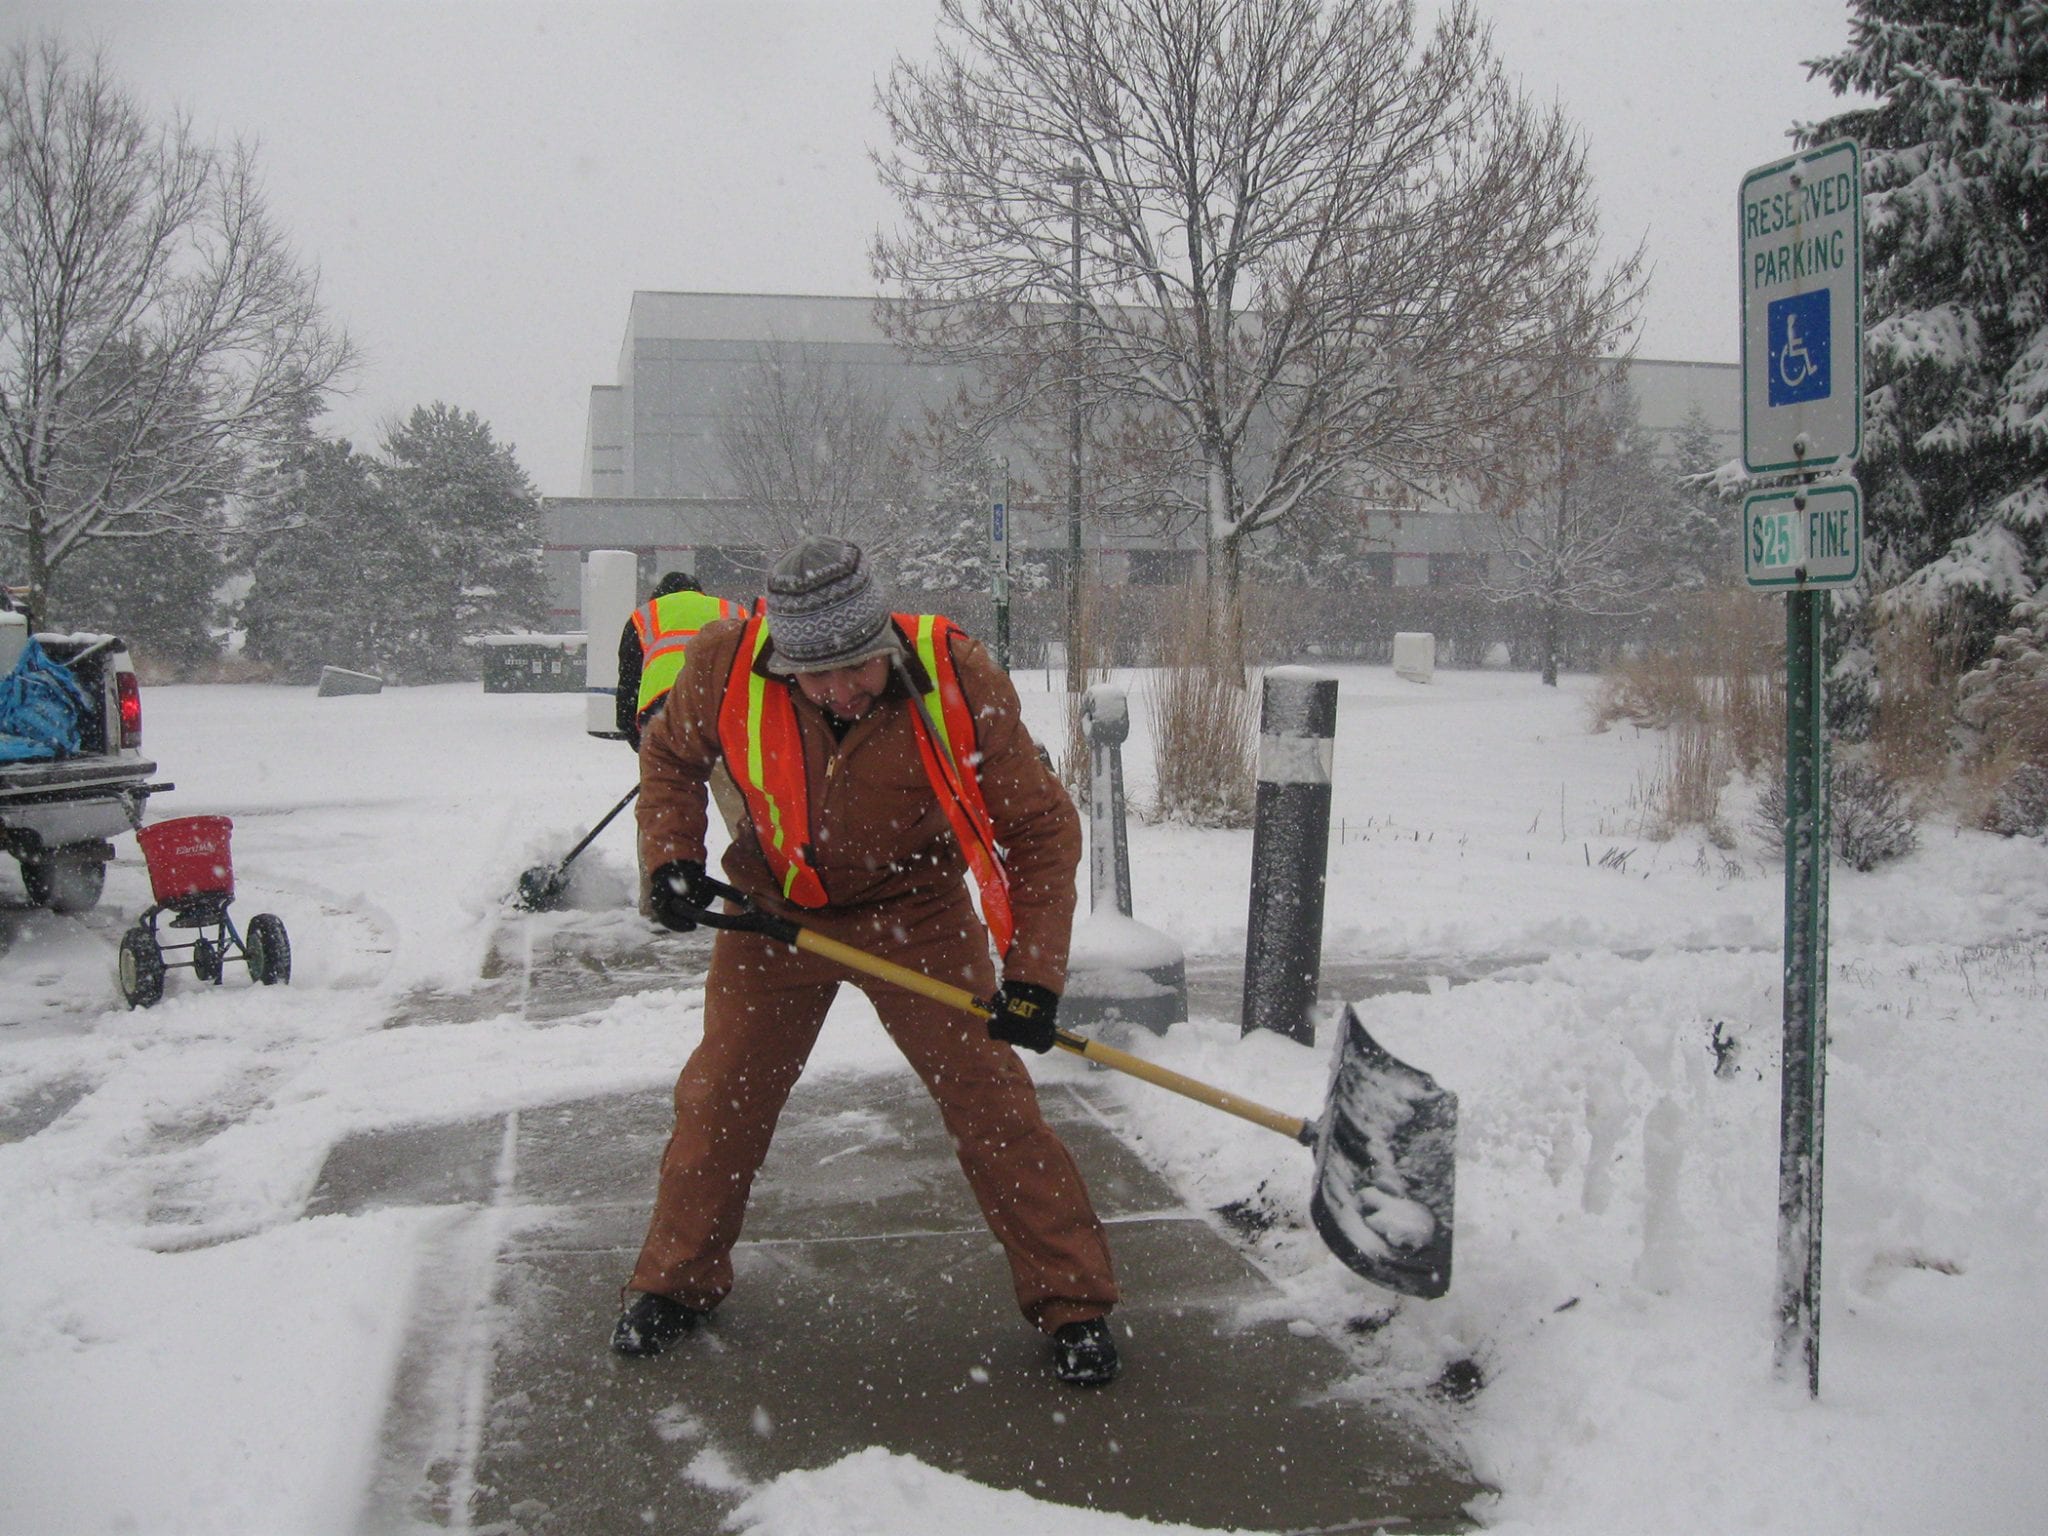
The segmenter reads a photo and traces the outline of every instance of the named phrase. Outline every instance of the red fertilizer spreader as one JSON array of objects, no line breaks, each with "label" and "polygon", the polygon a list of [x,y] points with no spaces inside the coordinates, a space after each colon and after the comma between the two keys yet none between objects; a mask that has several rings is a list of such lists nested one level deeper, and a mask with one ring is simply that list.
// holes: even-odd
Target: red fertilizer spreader
[{"label": "red fertilizer spreader", "polygon": [[[290,982],[291,949],[284,921],[273,913],[259,913],[249,920],[246,934],[238,930],[229,912],[234,893],[230,841],[232,821],[226,816],[191,816],[162,821],[136,830],[150,877],[153,901],[121,939],[117,968],[122,992],[131,1007],[150,1007],[162,998],[168,968],[190,968],[201,982],[220,983],[230,961],[245,963],[252,979],[264,986]],[[168,929],[191,931],[192,938],[167,939],[157,931],[160,919]]]}]

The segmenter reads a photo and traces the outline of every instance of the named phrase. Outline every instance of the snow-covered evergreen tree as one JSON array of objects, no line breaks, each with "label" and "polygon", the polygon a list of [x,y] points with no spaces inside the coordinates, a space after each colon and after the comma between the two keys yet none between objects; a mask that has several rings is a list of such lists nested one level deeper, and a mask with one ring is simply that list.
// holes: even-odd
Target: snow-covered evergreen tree
[{"label": "snow-covered evergreen tree", "polygon": [[221,656],[222,605],[218,594],[232,572],[223,552],[232,542],[217,507],[181,513],[182,530],[144,539],[99,538],[82,544],[51,578],[51,604],[68,628],[121,634],[153,677],[202,671]]},{"label": "snow-covered evergreen tree", "polygon": [[1670,502],[1672,525],[1669,550],[1673,586],[1681,591],[1735,586],[1741,575],[1739,504],[1719,495],[1705,481],[1730,458],[1700,405],[1692,405],[1670,444],[1670,467],[1678,482]]},{"label": "snow-covered evergreen tree", "polygon": [[379,477],[421,547],[401,576],[417,597],[420,622],[435,646],[450,655],[465,636],[537,627],[546,611],[540,497],[509,446],[496,443],[489,425],[472,412],[437,402],[416,408],[404,422],[387,430]]},{"label": "snow-covered evergreen tree", "polygon": [[2048,580],[2048,217],[2048,10],[2035,0],[1852,0],[1851,42],[1842,52],[1809,65],[1840,93],[1869,95],[1876,103],[1800,130],[1808,145],[1851,136],[1862,144],[1865,185],[1865,303],[1868,386],[1862,480],[1873,566],[1900,580],[1896,595],[1967,623],[1966,659],[1983,657],[2014,603]]},{"label": "snow-covered evergreen tree", "polygon": [[260,538],[252,559],[250,587],[238,611],[248,657],[272,667],[284,680],[311,681],[328,664],[402,678],[415,637],[403,618],[396,573],[408,561],[409,534],[376,480],[374,461],[345,441],[307,437],[294,455],[275,466],[269,516],[275,526]]},{"label": "snow-covered evergreen tree", "polygon": [[535,627],[544,613],[539,499],[508,447],[496,444],[488,426],[474,414],[438,403],[417,409],[389,430],[380,457],[359,453],[347,442],[307,437],[296,454],[274,467],[267,523],[253,562],[253,581],[240,609],[249,655],[294,680],[309,680],[324,663],[372,671],[392,681],[423,682],[476,674],[479,659],[460,642],[472,635]]},{"label": "snow-covered evergreen tree", "polygon": [[925,410],[921,423],[896,431],[886,445],[886,462],[873,477],[877,490],[887,493],[886,515],[863,530],[868,549],[902,592],[987,591],[990,583],[989,497],[997,475],[983,436],[965,424],[961,411],[951,407]]}]

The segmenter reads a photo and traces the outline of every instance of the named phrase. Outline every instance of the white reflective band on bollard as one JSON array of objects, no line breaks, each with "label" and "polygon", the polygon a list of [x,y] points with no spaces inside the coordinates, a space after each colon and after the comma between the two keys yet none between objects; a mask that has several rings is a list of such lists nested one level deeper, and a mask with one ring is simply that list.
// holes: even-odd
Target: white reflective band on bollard
[{"label": "white reflective band on bollard", "polygon": [[1263,734],[1260,739],[1258,777],[1261,782],[1277,784],[1330,784],[1333,779],[1333,738]]}]

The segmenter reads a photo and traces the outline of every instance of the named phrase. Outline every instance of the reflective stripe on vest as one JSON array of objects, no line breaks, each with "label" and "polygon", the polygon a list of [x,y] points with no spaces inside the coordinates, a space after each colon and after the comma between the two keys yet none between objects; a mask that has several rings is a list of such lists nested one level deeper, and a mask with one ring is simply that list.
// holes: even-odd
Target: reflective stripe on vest
[{"label": "reflective stripe on vest", "polygon": [[800,730],[787,685],[761,676],[755,665],[769,638],[763,605],[759,604],[742,634],[720,706],[719,733],[723,758],[744,798],[757,841],[785,899],[814,909],[826,905],[825,887],[808,862],[808,790]]},{"label": "reflective stripe on vest", "polygon": [[897,614],[896,621],[911,638],[930,688],[923,696],[924,710],[914,716],[924,767],[979,889],[984,917],[1001,954],[1007,954],[1015,931],[1008,881],[978,778],[978,734],[952,659],[950,637],[958,626],[941,615]]},{"label": "reflective stripe on vest", "polygon": [[632,619],[642,650],[642,669],[635,714],[644,715],[673,687],[685,663],[687,645],[705,625],[721,617],[741,615],[745,610],[737,604],[698,591],[668,593],[634,609]]},{"label": "reflective stripe on vest", "polygon": [[[788,684],[761,676],[756,665],[769,637],[765,612],[758,605],[737,649],[720,711],[719,731],[724,758],[746,800],[762,852],[785,897],[803,907],[823,907],[829,898],[808,859],[808,789],[799,727]],[[1007,954],[1015,934],[1008,884],[976,771],[979,758],[972,712],[960,686],[948,641],[957,626],[941,615],[896,614],[898,629],[910,638],[932,688],[922,696],[923,709],[911,711],[922,766],[978,887],[983,914],[1000,953]]]}]

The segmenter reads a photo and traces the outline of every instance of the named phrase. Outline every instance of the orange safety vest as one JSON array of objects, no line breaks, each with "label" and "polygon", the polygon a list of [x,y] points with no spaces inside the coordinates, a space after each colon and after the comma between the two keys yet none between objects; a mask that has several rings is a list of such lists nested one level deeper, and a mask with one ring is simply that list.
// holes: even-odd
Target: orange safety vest
[{"label": "orange safety vest", "polygon": [[[785,897],[802,907],[824,907],[829,899],[808,855],[809,803],[801,739],[789,684],[762,674],[756,666],[770,635],[765,610],[758,606],[741,637],[720,709],[719,732],[724,759],[746,801],[759,845]],[[941,615],[894,614],[899,633],[909,640],[931,685],[911,714],[924,769],[977,884],[983,915],[1000,953],[1007,954],[1015,933],[1008,881],[976,770],[979,758],[973,714],[960,685],[949,642],[958,626]]]},{"label": "orange safety vest", "polygon": [[642,649],[642,668],[636,702],[636,716],[644,716],[673,686],[684,666],[686,647],[701,629],[718,618],[741,615],[745,610],[738,604],[694,590],[665,594],[636,608],[631,617]]}]

